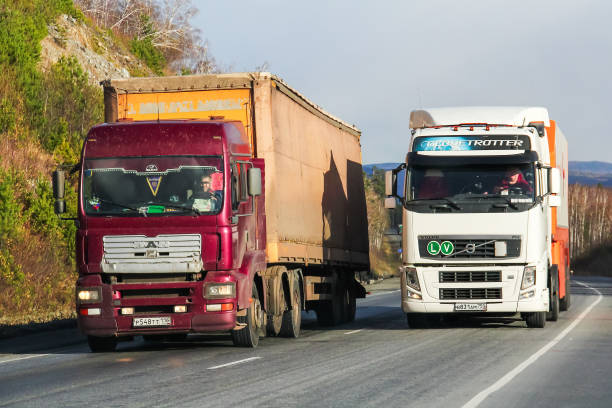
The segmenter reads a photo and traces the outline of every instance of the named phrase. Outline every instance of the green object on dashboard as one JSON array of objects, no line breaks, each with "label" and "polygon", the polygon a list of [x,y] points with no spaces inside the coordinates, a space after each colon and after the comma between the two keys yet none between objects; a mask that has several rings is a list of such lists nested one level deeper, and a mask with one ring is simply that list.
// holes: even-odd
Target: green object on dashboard
[{"label": "green object on dashboard", "polygon": [[152,205],[148,207],[147,212],[147,213],[151,214],[155,214],[164,213],[165,209],[165,207],[164,206],[156,205]]}]

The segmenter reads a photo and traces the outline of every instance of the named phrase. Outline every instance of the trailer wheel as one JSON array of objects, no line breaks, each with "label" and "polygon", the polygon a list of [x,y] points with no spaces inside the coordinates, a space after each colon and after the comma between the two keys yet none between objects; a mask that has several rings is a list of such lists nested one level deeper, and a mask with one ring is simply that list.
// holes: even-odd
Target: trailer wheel
[{"label": "trailer wheel", "polygon": [[253,348],[258,347],[260,332],[263,325],[264,317],[256,285],[253,283],[252,296],[252,301],[247,311],[246,316],[238,316],[236,320],[240,323],[246,323],[246,327],[239,330],[232,330],[231,333],[233,344],[236,346],[248,347]]},{"label": "trailer wheel", "polygon": [[290,300],[291,308],[283,313],[282,322],[280,330],[280,335],[284,337],[295,338],[299,336],[301,324],[301,308],[302,303],[299,279],[295,273],[292,273],[291,298]]},{"label": "trailer wheel", "polygon": [[342,322],[344,311],[344,307],[343,303],[342,298],[339,294],[334,294],[332,300],[321,301],[318,306],[316,310],[317,320],[318,324],[322,326],[334,326],[338,325]]},{"label": "trailer wheel", "polygon": [[545,326],[546,320],[546,316],[547,312],[535,312],[531,313],[526,313],[525,316],[525,320],[529,328],[544,328]]},{"label": "trailer wheel", "polygon": [[[280,333],[283,321],[284,311],[279,314],[274,314],[273,310],[272,313],[267,313],[266,331],[268,336],[276,336]],[[277,301],[281,304],[285,304],[285,298],[284,291],[282,287],[282,281],[281,283],[280,289],[276,296]]]},{"label": "trailer wheel", "polygon": [[106,352],[111,352],[115,350],[117,343],[117,337],[104,337],[88,336],[88,342],[90,349],[93,353]]},{"label": "trailer wheel", "polygon": [[356,310],[356,299],[353,292],[348,285],[345,290],[344,307],[344,316],[343,320],[346,322],[353,322],[355,318]]},{"label": "trailer wheel", "polygon": [[551,282],[549,293],[550,299],[549,303],[550,305],[550,310],[546,316],[546,320],[551,321],[557,321],[559,316],[559,307],[560,309],[559,300],[559,290],[558,267],[555,265],[553,265],[550,270]]}]

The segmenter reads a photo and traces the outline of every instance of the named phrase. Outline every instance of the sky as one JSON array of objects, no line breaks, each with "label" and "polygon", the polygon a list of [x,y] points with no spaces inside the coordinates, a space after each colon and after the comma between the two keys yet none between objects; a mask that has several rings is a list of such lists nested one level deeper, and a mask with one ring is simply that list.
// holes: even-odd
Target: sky
[{"label": "sky", "polygon": [[221,66],[235,72],[252,71],[263,65],[328,112],[358,127],[362,132],[363,163],[403,162],[410,138],[408,123],[410,110],[431,107],[463,106],[544,106],[566,136],[570,147],[570,160],[612,162],[612,126],[606,122],[612,118],[612,1],[444,0],[363,1],[359,0],[297,1],[265,0],[192,0],[199,12],[192,22],[207,40],[211,54]]}]

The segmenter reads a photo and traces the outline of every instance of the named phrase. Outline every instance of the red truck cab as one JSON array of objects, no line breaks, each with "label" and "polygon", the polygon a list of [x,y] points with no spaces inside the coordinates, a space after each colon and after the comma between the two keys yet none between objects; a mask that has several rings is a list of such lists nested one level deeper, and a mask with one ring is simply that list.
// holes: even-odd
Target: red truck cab
[{"label": "red truck cab", "polygon": [[[251,184],[262,186],[263,160],[254,159],[241,122],[187,121],[124,122],[102,124],[91,129],[84,143],[80,168],[77,245],[78,282],[75,290],[79,327],[87,335],[93,351],[113,350],[119,337],[148,336],[229,330],[237,332],[244,329],[249,308],[253,319],[262,319],[261,307],[253,296],[254,273],[265,268],[265,219],[262,191],[249,191],[248,178],[257,180]],[[234,336],[237,344],[245,343],[244,335]]]}]

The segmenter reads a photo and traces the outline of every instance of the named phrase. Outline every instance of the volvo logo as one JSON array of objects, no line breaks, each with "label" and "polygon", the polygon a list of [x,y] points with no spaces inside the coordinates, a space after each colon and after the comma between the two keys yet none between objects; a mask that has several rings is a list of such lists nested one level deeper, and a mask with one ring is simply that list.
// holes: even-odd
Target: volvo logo
[{"label": "volvo logo", "polygon": [[158,171],[158,167],[154,164],[150,164],[146,166],[146,171],[149,172],[154,172]]},{"label": "volvo logo", "polygon": [[473,254],[475,252],[476,246],[474,243],[467,243],[465,247],[465,251],[469,254]]}]

